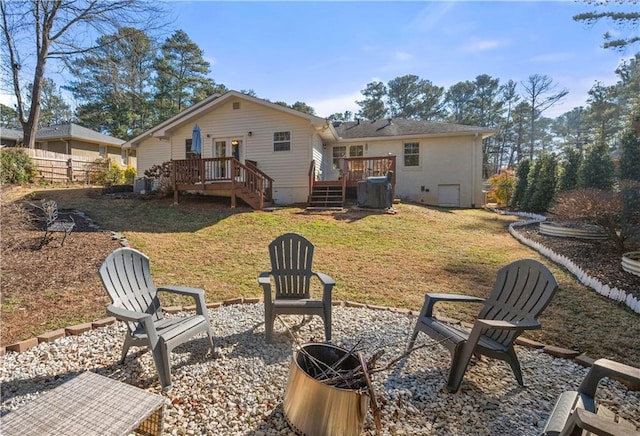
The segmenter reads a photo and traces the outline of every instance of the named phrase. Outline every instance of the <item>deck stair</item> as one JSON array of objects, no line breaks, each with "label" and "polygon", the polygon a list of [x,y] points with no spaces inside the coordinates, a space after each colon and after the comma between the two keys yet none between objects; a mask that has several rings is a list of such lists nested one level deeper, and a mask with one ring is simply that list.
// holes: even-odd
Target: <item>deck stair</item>
[{"label": "deck stair", "polygon": [[[272,205],[271,201],[265,195],[255,191],[248,189],[242,185],[241,187],[237,187],[235,192],[237,197],[241,199],[251,207],[254,209],[259,210]],[[262,195],[262,199],[260,198]]]},{"label": "deck stair", "polygon": [[309,200],[308,209],[343,209],[343,189],[342,185],[328,185],[314,184],[311,195]]}]

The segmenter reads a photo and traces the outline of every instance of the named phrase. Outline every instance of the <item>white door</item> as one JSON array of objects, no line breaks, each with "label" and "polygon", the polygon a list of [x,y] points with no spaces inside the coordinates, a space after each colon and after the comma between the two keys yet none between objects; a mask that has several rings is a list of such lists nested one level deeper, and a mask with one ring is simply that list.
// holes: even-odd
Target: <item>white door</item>
[{"label": "white door", "polygon": [[438,185],[438,206],[449,207],[458,207],[460,204],[460,185],[456,184],[445,184],[441,185]]},{"label": "white door", "polygon": [[[244,162],[243,156],[242,153],[243,153],[242,146],[242,140],[238,139],[232,139],[231,142],[231,156],[235,158],[236,160],[240,162]],[[240,177],[240,170],[238,167],[236,170],[236,178]]]},{"label": "white door", "polygon": [[[217,140],[214,144],[214,158],[225,158],[227,154],[226,149],[228,143],[224,140]],[[214,169],[215,179],[221,179],[225,178],[227,172],[225,166],[226,168],[226,161],[222,160],[215,162]]]}]

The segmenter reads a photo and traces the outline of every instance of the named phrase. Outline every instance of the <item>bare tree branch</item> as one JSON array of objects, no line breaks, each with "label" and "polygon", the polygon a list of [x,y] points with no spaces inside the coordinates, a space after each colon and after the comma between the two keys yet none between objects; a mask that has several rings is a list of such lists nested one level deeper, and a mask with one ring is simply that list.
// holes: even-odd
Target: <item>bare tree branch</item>
[{"label": "bare tree branch", "polygon": [[[67,60],[74,55],[90,52],[98,48],[93,41],[102,35],[128,25],[142,27],[148,32],[159,28],[160,20],[164,20],[164,9],[161,3],[144,0],[17,0],[9,2],[5,1],[0,2],[0,11],[2,15],[2,43],[8,54],[10,74],[12,87],[18,103],[18,116],[23,127],[24,143],[33,149],[35,143],[35,135],[39,119],[42,85],[46,69],[46,64],[49,59]],[[33,61],[34,69],[32,79],[20,76],[29,74],[23,67],[18,53],[22,53]],[[31,99],[27,104],[22,95],[22,91],[27,83],[31,83]],[[21,36],[25,37],[23,42]]]}]

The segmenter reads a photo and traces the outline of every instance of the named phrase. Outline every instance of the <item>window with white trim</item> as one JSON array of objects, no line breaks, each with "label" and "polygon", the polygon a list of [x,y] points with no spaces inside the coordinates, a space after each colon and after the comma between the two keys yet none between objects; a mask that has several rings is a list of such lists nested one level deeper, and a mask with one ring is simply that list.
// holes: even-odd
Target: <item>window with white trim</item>
[{"label": "window with white trim", "polygon": [[287,151],[291,150],[291,131],[282,131],[280,132],[274,132],[273,137],[273,148],[274,152]]},{"label": "window with white trim", "polygon": [[349,147],[349,157],[362,157],[364,154],[364,146],[362,145],[355,145]]},{"label": "window with white trim", "polygon": [[104,157],[106,156],[106,147],[104,146],[99,146],[98,148],[99,156]]},{"label": "window with white trim", "polygon": [[340,159],[344,158],[346,154],[346,146],[333,146],[332,151],[333,169],[336,170],[341,169],[341,163]]},{"label": "window with white trim", "polygon": [[192,139],[190,138],[185,140],[185,153],[186,159],[194,159],[199,157],[198,153],[193,152],[192,149]]},{"label": "window with white trim", "polygon": [[416,143],[404,143],[404,166],[406,167],[415,166],[419,166],[420,162],[419,147],[419,143],[415,142]]}]

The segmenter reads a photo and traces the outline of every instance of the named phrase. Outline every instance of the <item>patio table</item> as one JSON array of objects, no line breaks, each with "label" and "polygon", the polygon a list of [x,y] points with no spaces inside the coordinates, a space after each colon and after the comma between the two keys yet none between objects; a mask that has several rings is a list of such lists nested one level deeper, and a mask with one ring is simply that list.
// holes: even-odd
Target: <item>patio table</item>
[{"label": "patio table", "polygon": [[5,436],[18,435],[101,435],[126,435],[133,432],[144,435],[161,435],[163,426],[164,397],[91,372],[85,372],[80,375],[45,393],[29,403],[3,417],[0,424],[1,433]]}]

